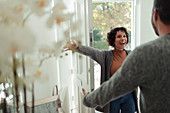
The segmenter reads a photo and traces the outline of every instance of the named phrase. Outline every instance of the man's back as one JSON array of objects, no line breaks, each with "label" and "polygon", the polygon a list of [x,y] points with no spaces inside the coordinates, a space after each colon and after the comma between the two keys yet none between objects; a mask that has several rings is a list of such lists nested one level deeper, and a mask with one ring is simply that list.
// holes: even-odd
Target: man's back
[{"label": "man's back", "polygon": [[138,84],[140,88],[141,92],[140,97],[140,104],[141,112],[144,113],[169,113],[170,111],[170,87],[169,89],[170,83],[170,35],[165,35],[155,40],[145,44],[134,50],[134,52],[133,56],[135,55],[134,59],[128,60],[126,61],[132,62],[130,61],[134,62],[128,64],[133,64],[128,68],[124,67],[122,70],[125,74],[136,77],[136,83],[134,83],[134,85]]}]

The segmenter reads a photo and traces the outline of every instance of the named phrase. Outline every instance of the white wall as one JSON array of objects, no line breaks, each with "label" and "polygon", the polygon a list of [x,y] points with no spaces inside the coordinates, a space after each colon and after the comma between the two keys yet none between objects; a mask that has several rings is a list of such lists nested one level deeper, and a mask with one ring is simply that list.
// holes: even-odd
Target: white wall
[{"label": "white wall", "polygon": [[136,26],[135,30],[136,46],[137,46],[144,43],[155,39],[158,36],[156,36],[152,27],[151,20],[152,8],[153,4],[153,0],[136,0],[136,5],[135,20],[135,26]]}]

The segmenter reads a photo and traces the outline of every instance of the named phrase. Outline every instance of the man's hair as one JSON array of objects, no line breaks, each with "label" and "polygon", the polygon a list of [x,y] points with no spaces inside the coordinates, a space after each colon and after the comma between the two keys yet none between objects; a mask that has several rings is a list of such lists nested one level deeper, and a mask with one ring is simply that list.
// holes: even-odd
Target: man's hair
[{"label": "man's hair", "polygon": [[116,33],[119,31],[125,32],[127,39],[127,44],[129,41],[129,35],[126,29],[127,28],[122,27],[118,27],[111,30],[111,31],[107,33],[107,40],[110,46],[115,47],[115,44],[114,44],[116,36]]},{"label": "man's hair", "polygon": [[162,22],[167,25],[170,25],[170,0],[154,0],[154,3],[153,10],[156,9],[159,15]]}]

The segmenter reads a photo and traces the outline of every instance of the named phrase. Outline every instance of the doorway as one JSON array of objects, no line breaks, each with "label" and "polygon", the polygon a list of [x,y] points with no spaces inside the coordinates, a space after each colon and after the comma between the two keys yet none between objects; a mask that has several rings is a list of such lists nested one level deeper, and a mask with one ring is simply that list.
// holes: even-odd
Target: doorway
[{"label": "doorway", "polygon": [[[108,47],[106,39],[107,39],[107,33],[113,28],[122,26],[126,28],[129,34],[129,42],[125,49],[129,50],[133,50],[135,46],[135,39],[134,28],[135,28],[134,24],[135,4],[135,0],[106,0],[94,0],[92,1],[93,5],[93,44],[94,48],[100,49],[103,50],[109,50],[113,48],[109,47]],[[94,89],[97,89],[100,85],[100,65],[96,62],[94,62]]]}]

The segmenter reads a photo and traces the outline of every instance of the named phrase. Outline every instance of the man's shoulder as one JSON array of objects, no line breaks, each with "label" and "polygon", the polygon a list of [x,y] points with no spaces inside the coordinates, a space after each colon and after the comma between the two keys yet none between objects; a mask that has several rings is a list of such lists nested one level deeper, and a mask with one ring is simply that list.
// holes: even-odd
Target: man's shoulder
[{"label": "man's shoulder", "polygon": [[137,51],[143,50],[141,51],[147,51],[154,48],[159,47],[160,43],[161,43],[160,38],[157,38],[157,39],[150,41],[140,45],[141,46],[138,46],[134,49],[137,49]]}]

